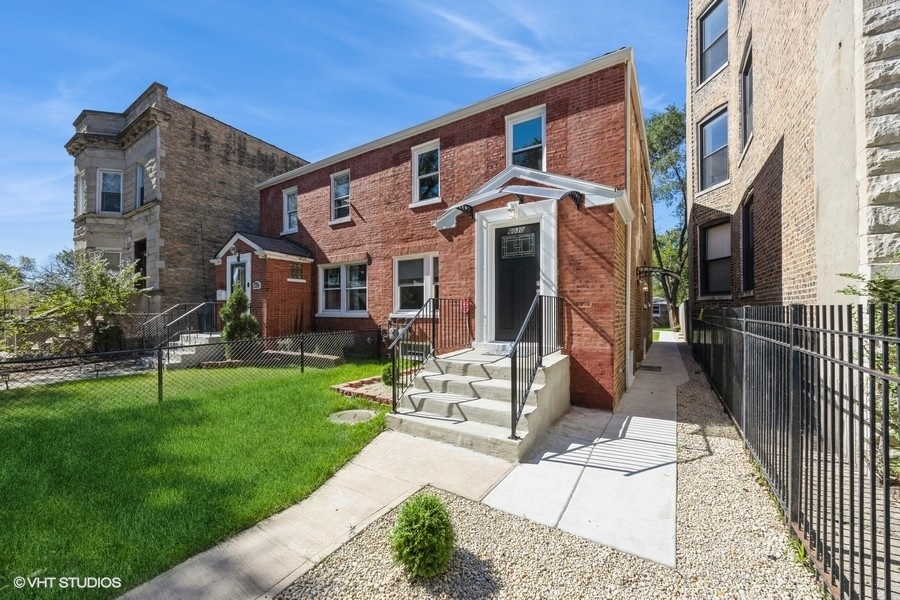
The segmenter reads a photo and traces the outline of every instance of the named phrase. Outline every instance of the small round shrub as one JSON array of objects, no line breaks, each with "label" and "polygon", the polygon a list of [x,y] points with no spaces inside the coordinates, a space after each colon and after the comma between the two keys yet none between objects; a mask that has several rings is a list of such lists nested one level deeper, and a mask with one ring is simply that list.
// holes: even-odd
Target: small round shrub
[{"label": "small round shrub", "polygon": [[392,363],[389,362],[383,366],[381,376],[382,383],[389,386],[393,385],[393,376]]},{"label": "small round shrub", "polygon": [[449,512],[443,500],[433,493],[419,493],[406,502],[399,512],[397,522],[391,533],[390,542],[394,563],[403,566],[409,578],[429,579],[447,571],[453,552],[455,536]]}]

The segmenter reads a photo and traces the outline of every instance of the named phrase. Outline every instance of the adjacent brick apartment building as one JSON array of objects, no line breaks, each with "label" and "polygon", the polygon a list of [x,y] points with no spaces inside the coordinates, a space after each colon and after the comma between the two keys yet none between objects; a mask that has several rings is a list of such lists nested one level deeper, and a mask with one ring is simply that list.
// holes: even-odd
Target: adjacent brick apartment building
[{"label": "adjacent brick apartment building", "polygon": [[649,345],[651,325],[650,296],[635,268],[650,265],[652,220],[649,164],[632,49],[622,49],[413,127],[274,177],[259,185],[260,228],[237,233],[214,257],[222,297],[238,285],[246,289],[266,337],[308,330],[382,329],[410,318],[430,297],[469,299],[471,335],[476,345],[502,347],[514,338],[536,291],[564,299],[566,351],[571,357],[571,401],[576,404],[611,408],[617,403]]},{"label": "adjacent brick apartment building", "polygon": [[749,0],[691,0],[689,14],[687,56],[687,119],[688,187],[692,282],[691,297],[699,306],[804,303],[845,303],[848,298],[836,292],[849,282],[840,273],[869,275],[878,269],[900,278],[900,115],[900,97],[896,92],[900,59],[900,2],[893,0],[801,0],[787,4]]},{"label": "adjacent brick apartment building", "polygon": [[207,259],[237,230],[255,230],[259,223],[258,182],[307,162],[169,98],[166,87],[155,82],[122,113],[84,110],[74,122],[76,133],[64,146],[75,161],[74,241],[76,250],[93,249],[104,251],[111,264],[136,261],[150,291],[136,309],[141,312],[159,312],[179,303],[198,303],[214,299],[214,273]]}]

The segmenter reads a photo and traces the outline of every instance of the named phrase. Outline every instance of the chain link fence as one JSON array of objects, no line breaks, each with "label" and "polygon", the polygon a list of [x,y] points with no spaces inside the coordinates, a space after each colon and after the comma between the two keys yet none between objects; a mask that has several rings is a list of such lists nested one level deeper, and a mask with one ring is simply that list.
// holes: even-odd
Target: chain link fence
[{"label": "chain link fence", "polygon": [[6,361],[0,362],[0,421],[17,418],[63,416],[74,411],[114,409],[154,404],[187,392],[220,389],[225,393],[230,386],[248,383],[264,383],[266,379],[293,373],[299,378],[307,368],[325,369],[346,363],[380,358],[382,342],[380,330],[357,332],[338,332],[306,333],[288,337],[224,342],[213,336],[182,336],[180,343],[149,349]]}]

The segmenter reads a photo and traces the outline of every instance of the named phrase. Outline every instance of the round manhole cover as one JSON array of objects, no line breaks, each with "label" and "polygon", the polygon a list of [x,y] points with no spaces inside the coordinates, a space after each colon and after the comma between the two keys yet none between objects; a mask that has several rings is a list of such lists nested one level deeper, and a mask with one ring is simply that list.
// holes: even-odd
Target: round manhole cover
[{"label": "round manhole cover", "polygon": [[329,417],[330,421],[337,423],[352,424],[368,420],[372,418],[376,415],[376,411],[368,410],[359,409],[355,410],[348,410],[332,413]]}]

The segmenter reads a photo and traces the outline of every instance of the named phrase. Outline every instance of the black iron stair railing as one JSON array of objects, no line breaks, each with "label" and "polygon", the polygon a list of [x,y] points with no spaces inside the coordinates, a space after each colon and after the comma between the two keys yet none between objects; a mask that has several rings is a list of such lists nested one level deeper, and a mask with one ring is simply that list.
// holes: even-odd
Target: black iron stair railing
[{"label": "black iron stair railing", "polygon": [[472,343],[470,315],[471,303],[468,299],[433,298],[428,300],[394,337],[388,348],[392,363],[392,411],[397,412],[398,404],[403,394],[412,384],[417,376],[425,367],[428,360],[439,353],[470,348]]},{"label": "black iron stair railing", "polygon": [[560,319],[561,300],[556,296],[536,295],[526,316],[520,330],[507,355],[511,364],[511,432],[510,439],[518,439],[517,427],[538,372],[543,365],[543,357],[561,350]]}]

